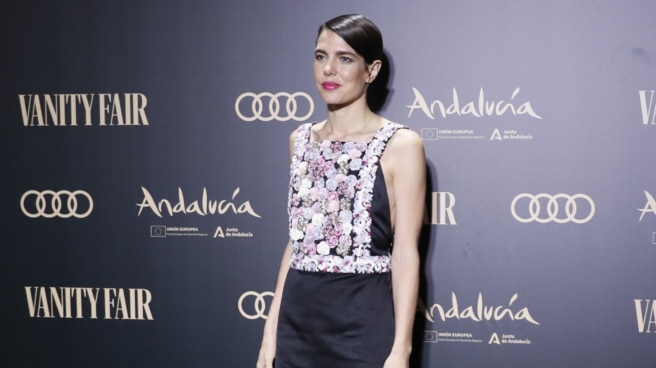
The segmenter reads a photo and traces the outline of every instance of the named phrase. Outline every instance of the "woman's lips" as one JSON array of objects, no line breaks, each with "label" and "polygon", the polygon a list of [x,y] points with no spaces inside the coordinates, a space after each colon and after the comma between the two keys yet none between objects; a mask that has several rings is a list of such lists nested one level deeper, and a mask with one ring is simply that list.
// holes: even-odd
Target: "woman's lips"
[{"label": "woman's lips", "polygon": [[325,82],[321,84],[324,89],[328,91],[332,91],[338,89],[340,86],[341,85],[335,82]]}]

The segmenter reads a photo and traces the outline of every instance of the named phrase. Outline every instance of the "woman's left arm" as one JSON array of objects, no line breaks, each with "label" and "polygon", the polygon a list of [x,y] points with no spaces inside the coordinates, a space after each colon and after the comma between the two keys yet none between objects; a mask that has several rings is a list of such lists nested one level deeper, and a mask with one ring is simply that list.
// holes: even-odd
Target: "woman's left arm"
[{"label": "woman's left arm", "polygon": [[395,314],[395,335],[392,350],[385,364],[385,368],[392,367],[407,367],[409,363],[409,358],[412,348],[412,332],[416,311],[419,280],[419,261],[418,245],[424,214],[426,182],[426,165],[424,147],[421,139],[415,132],[404,129],[398,131],[386,150],[389,155],[386,164],[392,175],[393,185],[393,194],[395,198],[395,231],[393,248],[391,258],[391,270],[393,299]]}]

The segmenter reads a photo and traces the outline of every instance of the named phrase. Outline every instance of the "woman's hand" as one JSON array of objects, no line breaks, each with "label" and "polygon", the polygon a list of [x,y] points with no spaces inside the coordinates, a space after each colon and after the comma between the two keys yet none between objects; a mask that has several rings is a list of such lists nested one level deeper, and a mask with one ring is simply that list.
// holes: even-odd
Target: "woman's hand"
[{"label": "woman's hand", "polygon": [[407,355],[399,354],[392,352],[388,357],[385,362],[383,368],[409,368],[409,358]]},{"label": "woman's hand", "polygon": [[276,344],[275,339],[271,338],[267,338],[265,337],[262,342],[256,366],[256,368],[273,368],[273,363],[275,356],[276,348]]}]

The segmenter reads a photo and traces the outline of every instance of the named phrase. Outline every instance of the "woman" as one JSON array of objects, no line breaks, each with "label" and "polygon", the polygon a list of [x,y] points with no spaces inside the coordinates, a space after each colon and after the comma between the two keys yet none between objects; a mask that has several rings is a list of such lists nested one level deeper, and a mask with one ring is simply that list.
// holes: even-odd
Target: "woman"
[{"label": "woman", "polygon": [[264,329],[263,339],[257,363],[257,368],[275,368],[372,367],[408,367],[417,295],[419,262],[417,245],[423,217],[425,190],[425,158],[422,142],[417,134],[374,113],[367,105],[366,92],[381,70],[383,50],[382,37],[374,23],[360,15],[344,15],[328,21],[319,28],[315,49],[314,76],[319,93],[327,105],[328,114],[324,122],[302,125],[290,136],[291,172],[289,196],[290,238],[283,255],[274,297]]}]

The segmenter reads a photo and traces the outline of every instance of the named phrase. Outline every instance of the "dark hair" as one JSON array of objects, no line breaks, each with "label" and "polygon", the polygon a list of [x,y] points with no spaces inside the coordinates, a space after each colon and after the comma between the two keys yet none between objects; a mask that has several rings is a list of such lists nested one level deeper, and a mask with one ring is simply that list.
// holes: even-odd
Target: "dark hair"
[{"label": "dark hair", "polygon": [[339,16],[326,22],[319,27],[318,36],[326,29],[334,32],[338,35],[351,47],[360,55],[364,58],[366,65],[372,64],[375,60],[381,60],[383,56],[383,42],[381,33],[376,25],[370,20],[362,15],[353,14]]}]

